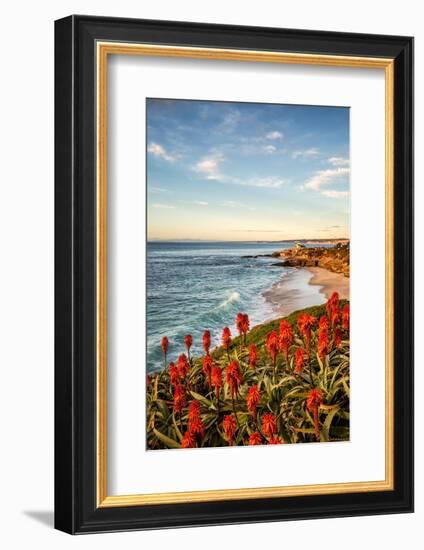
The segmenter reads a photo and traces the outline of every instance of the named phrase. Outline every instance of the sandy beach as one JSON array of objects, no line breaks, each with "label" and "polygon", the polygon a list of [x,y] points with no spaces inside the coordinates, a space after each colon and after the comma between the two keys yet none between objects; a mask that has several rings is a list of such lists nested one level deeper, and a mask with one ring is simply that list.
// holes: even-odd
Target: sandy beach
[{"label": "sandy beach", "polygon": [[328,299],[332,292],[337,291],[342,299],[349,299],[349,279],[341,274],[335,273],[319,267],[311,267],[309,268],[292,268],[289,273],[285,273],[283,277],[268,290],[263,293],[265,300],[270,303],[275,313],[279,316],[285,316],[294,311],[308,307],[322,304]]},{"label": "sandy beach", "polygon": [[318,267],[308,267],[308,271],[312,273],[312,277],[309,281],[309,285],[314,285],[320,287],[320,292],[328,299],[332,293],[332,292],[337,291],[341,299],[349,299],[349,285],[350,279],[342,274],[331,272],[325,269]]}]

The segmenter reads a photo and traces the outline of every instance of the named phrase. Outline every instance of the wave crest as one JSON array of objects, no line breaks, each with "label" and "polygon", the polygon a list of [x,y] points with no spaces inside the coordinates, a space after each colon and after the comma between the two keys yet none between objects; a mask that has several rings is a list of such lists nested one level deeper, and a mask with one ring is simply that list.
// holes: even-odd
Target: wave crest
[{"label": "wave crest", "polygon": [[224,300],[219,306],[219,308],[224,308],[232,304],[240,301],[240,296],[239,292],[235,291],[231,292],[227,299]]}]

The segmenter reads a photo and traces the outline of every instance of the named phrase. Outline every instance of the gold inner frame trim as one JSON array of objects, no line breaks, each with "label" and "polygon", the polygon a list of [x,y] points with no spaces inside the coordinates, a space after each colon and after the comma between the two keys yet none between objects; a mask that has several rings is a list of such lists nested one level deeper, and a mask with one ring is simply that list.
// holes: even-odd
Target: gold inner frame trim
[{"label": "gold inner frame trim", "polygon": [[[394,369],[393,361],[394,315],[394,142],[394,59],[380,58],[291,53],[228,49],[166,46],[160,45],[98,41],[96,45],[97,63],[97,256],[97,357],[97,507],[139,506],[153,504],[165,504],[314,495],[385,491],[394,490]],[[385,408],[385,480],[373,481],[217,490],[109,496],[107,492],[107,63],[109,55],[129,55],[256,62],[359,68],[385,69],[385,187],[386,242],[385,259],[386,281]]]}]

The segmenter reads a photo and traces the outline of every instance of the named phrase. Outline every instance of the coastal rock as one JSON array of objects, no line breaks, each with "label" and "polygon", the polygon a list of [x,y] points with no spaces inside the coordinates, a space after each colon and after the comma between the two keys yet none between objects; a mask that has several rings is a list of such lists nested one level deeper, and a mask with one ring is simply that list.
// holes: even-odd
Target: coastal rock
[{"label": "coastal rock", "polygon": [[344,276],[349,277],[350,271],[350,242],[341,242],[332,247],[311,247],[297,246],[278,253],[283,260],[282,265],[290,267],[320,267],[336,273],[342,273]]}]

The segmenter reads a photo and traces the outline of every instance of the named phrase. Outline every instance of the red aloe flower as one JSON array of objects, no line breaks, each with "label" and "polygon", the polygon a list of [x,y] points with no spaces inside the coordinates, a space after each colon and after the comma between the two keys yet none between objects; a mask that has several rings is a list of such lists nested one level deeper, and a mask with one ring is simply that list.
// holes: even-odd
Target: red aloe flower
[{"label": "red aloe flower", "polygon": [[329,329],[329,320],[327,316],[324,315],[320,317],[319,324],[319,328],[320,330],[324,329]]},{"label": "red aloe flower", "polygon": [[184,435],[182,439],[181,446],[183,448],[194,448],[197,446],[196,435],[189,430],[184,434]]},{"label": "red aloe flower", "polygon": [[339,306],[339,295],[337,292],[333,292],[327,302],[326,307],[329,319],[330,318],[331,319],[332,314],[334,310],[338,310]]},{"label": "red aloe flower", "polygon": [[151,381],[151,379],[150,375],[147,375],[146,378],[146,385],[150,385]]},{"label": "red aloe flower", "polygon": [[236,317],[236,325],[237,331],[239,332],[240,338],[243,332],[243,324],[244,320],[243,317],[243,313],[239,312]]},{"label": "red aloe flower", "polygon": [[231,344],[231,332],[229,327],[224,327],[222,334],[222,341],[224,349],[228,352],[229,348]]},{"label": "red aloe flower", "polygon": [[240,353],[242,349],[242,338],[244,323],[244,314],[239,312],[236,317],[236,327],[239,334],[240,349]]},{"label": "red aloe flower", "polygon": [[262,438],[259,432],[254,432],[249,436],[249,440],[248,445],[254,446],[255,445],[261,445],[262,443]]},{"label": "red aloe flower", "polygon": [[223,384],[223,382],[222,371],[220,367],[216,366],[215,365],[212,369],[211,380],[212,384],[215,389],[217,399],[219,400],[219,396],[220,390]]},{"label": "red aloe flower", "polygon": [[317,388],[313,388],[309,393],[307,397],[307,401],[306,402],[308,410],[313,413],[314,417],[314,421],[315,435],[317,441],[321,440],[320,439],[319,413],[319,407],[323,401],[323,396],[321,391]]},{"label": "red aloe flower", "polygon": [[188,334],[184,337],[184,343],[186,347],[187,351],[188,359],[190,362],[190,349],[192,345],[193,341],[192,335]]},{"label": "red aloe flower", "polygon": [[212,368],[213,364],[212,359],[210,355],[206,355],[203,359],[203,371],[208,380],[209,387],[212,387],[212,383],[211,378]]},{"label": "red aloe flower", "polygon": [[272,445],[279,444],[283,444],[284,442],[284,441],[281,437],[277,436],[273,436],[268,439],[268,444]]},{"label": "red aloe flower", "polygon": [[175,413],[181,413],[182,409],[185,407],[186,403],[186,399],[184,390],[183,385],[179,384],[175,386],[174,397],[174,409]]},{"label": "red aloe flower", "polygon": [[256,366],[258,358],[257,356],[257,352],[256,348],[254,344],[253,343],[250,347],[249,356],[249,364],[250,368],[254,370]]},{"label": "red aloe flower", "polygon": [[262,431],[267,438],[271,438],[277,431],[276,424],[276,420],[275,416],[271,413],[267,413],[263,415],[262,420]]},{"label": "red aloe flower", "polygon": [[342,325],[343,329],[347,331],[349,330],[350,314],[350,309],[349,304],[345,304],[342,311]]},{"label": "red aloe flower", "polygon": [[226,368],[226,380],[229,385],[231,394],[234,399],[234,394],[237,394],[240,386],[242,382],[242,375],[238,361],[234,360],[233,362],[229,364]]},{"label": "red aloe flower", "polygon": [[334,332],[334,344],[336,348],[340,348],[342,345],[342,332],[340,328],[338,327],[337,327]]},{"label": "red aloe flower", "polygon": [[193,418],[189,423],[189,429],[191,433],[197,437],[197,440],[199,444],[200,444],[203,439],[205,435],[205,427],[203,422],[200,416]]},{"label": "red aloe flower", "polygon": [[307,314],[301,314],[297,319],[297,323],[300,333],[304,336],[306,343],[306,348],[308,357],[310,356],[310,352],[311,332],[312,328],[316,325],[316,319],[314,316]]},{"label": "red aloe flower", "polygon": [[164,367],[166,370],[166,365],[167,365],[166,361],[167,357],[167,353],[169,345],[169,341],[167,337],[165,336],[164,335],[161,341],[161,346],[163,351],[164,357]]},{"label": "red aloe flower", "polygon": [[266,341],[266,346],[271,357],[273,363],[274,369],[275,370],[278,351],[278,336],[276,332],[272,330],[272,332],[268,334]]},{"label": "red aloe flower", "polygon": [[296,349],[295,358],[295,373],[299,375],[302,371],[305,363],[305,353],[303,349],[304,348],[298,348]]},{"label": "red aloe flower", "polygon": [[323,359],[329,352],[330,341],[328,331],[329,330],[323,329],[319,331],[318,344],[318,354],[321,359]]},{"label": "red aloe flower", "polygon": [[242,329],[244,337],[244,343],[246,346],[246,342],[247,332],[248,332],[250,327],[250,323],[248,313],[247,315],[246,313],[242,315]]},{"label": "red aloe flower", "polygon": [[227,440],[230,446],[233,445],[233,441],[236,430],[236,421],[234,415],[228,415],[224,417],[223,424],[223,430],[225,439]]},{"label": "red aloe flower", "polygon": [[180,380],[178,369],[174,363],[170,362],[169,366],[170,384],[174,386],[178,384],[179,384]]},{"label": "red aloe flower", "polygon": [[203,345],[203,348],[206,354],[209,355],[209,351],[211,343],[210,331],[208,330],[206,330],[203,335],[202,341]]},{"label": "red aloe flower", "polygon": [[290,347],[293,342],[293,333],[291,325],[287,320],[281,320],[280,323],[279,347],[284,354],[287,362],[288,360],[288,355]]},{"label": "red aloe flower", "polygon": [[178,361],[178,369],[180,377],[180,378],[184,379],[187,375],[189,371],[189,364],[187,358],[187,357],[184,353],[179,356]]},{"label": "red aloe flower", "polygon": [[200,405],[199,401],[195,400],[194,400],[190,402],[190,403],[188,411],[188,417],[189,423],[195,418],[200,417]]},{"label": "red aloe flower", "polygon": [[338,308],[336,309],[337,308],[333,309],[331,316],[331,322],[333,329],[340,321],[340,312]]},{"label": "red aloe flower", "polygon": [[246,399],[247,408],[250,413],[253,417],[256,417],[257,407],[260,401],[260,393],[257,385],[253,385],[249,390]]}]

